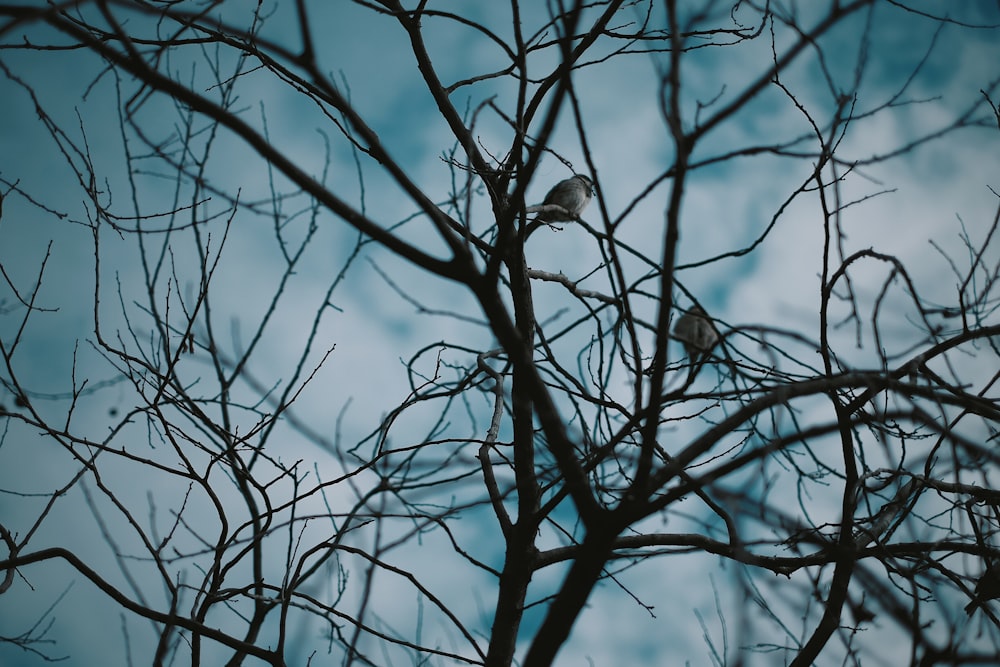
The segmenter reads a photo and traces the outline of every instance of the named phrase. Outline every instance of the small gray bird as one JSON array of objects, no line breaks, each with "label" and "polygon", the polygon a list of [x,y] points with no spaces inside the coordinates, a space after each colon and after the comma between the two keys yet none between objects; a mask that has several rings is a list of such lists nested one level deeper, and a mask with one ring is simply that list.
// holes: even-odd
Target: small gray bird
[{"label": "small gray bird", "polygon": [[699,306],[695,305],[678,319],[674,328],[674,337],[682,342],[686,352],[691,359],[695,360],[701,355],[711,350],[719,340],[719,336],[704,310]]},{"label": "small gray bird", "polygon": [[559,206],[565,211],[553,210],[547,210],[538,214],[537,219],[541,221],[551,222],[570,221],[577,219],[590,202],[594,193],[593,183],[589,177],[577,174],[558,183],[548,192],[543,202],[543,206]]}]

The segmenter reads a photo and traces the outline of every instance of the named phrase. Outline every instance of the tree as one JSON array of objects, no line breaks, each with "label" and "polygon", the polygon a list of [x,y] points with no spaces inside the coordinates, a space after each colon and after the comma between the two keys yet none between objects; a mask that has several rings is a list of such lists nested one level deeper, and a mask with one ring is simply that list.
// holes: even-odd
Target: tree
[{"label": "tree", "polygon": [[[998,653],[1000,617],[977,580],[1000,556],[998,545],[997,246],[997,147],[996,8],[895,1],[689,3],[611,0],[588,3],[248,3],[100,0],[0,7],[6,140],[18,147],[0,162],[2,295],[0,461],[4,652],[20,659],[186,664],[574,664],[588,654],[601,664],[635,664],[665,650],[707,664],[860,664],[885,654],[886,637],[905,642],[911,665],[984,663]],[[543,193],[575,172],[593,178],[596,195],[577,220],[554,222]],[[940,201],[958,223],[923,208]],[[708,333],[692,344],[691,321]]]}]

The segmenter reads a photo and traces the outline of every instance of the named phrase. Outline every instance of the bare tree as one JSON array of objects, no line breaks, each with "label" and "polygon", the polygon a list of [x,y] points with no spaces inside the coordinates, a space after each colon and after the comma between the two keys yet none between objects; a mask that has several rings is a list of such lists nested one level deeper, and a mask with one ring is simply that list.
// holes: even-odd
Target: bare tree
[{"label": "bare tree", "polygon": [[[611,598],[672,632],[704,635],[704,664],[865,664],[906,648],[909,664],[984,664],[1000,652],[995,564],[1000,557],[998,472],[997,173],[961,162],[961,141],[977,143],[996,167],[999,84],[994,58],[951,78],[963,65],[951,39],[995,56],[1000,9],[970,2],[939,16],[908,1],[744,2],[621,0],[484,3],[361,1],[351,3],[95,0],[0,6],[0,51],[7,136],[44,131],[47,142],[0,160],[0,348],[1,592],[0,637],[11,655],[160,664],[465,664],[541,666],[591,650],[581,627]],[[889,176],[934,147],[993,199],[993,213],[941,224],[926,267],[863,239],[923,234],[923,228],[874,219],[912,214]],[[66,635],[93,622],[108,629],[82,655]],[[767,183],[764,212],[735,198],[742,182]],[[779,322],[769,315],[805,283],[810,303]],[[576,174],[594,199],[543,194]],[[696,217],[706,197],[732,214],[725,226]],[[754,282],[753,262],[781,264],[780,283]]]}]

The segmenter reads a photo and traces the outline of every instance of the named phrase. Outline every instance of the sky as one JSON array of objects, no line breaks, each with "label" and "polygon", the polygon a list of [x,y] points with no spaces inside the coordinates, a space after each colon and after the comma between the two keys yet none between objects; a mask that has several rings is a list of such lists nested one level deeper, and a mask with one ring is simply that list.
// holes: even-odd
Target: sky
[{"label": "sky", "polygon": [[[18,43],[65,44],[65,38],[35,22],[12,24],[0,14],[0,194],[4,195],[0,227],[0,337],[13,360],[0,370],[0,405],[14,411],[13,377],[29,389],[31,407],[51,421],[166,463],[172,460],[167,440],[134,424],[111,436],[135,403],[135,390],[95,343],[95,318],[104,334],[149,351],[142,258],[162,262],[157,301],[176,315],[194,302],[202,258],[190,233],[136,235],[92,231],[93,207],[70,164],[92,163],[103,204],[123,216],[169,211],[180,197],[167,169],[130,135],[135,172],[129,181],[118,111],[136,88],[86,51],[13,49]],[[195,136],[195,149],[212,142],[204,174],[214,191],[200,211],[217,216],[199,242],[213,261],[212,304],[215,322],[231,353],[256,344],[249,370],[259,388],[297,386],[323,361],[279,431],[277,460],[299,463],[315,479],[335,479],[346,465],[332,445],[362,441],[423,379],[407,375],[406,362],[442,339],[483,351],[496,346],[470,293],[373,245],[275,174],[238,139],[223,132]],[[951,262],[967,268],[970,258],[963,236],[981,244],[998,207],[1000,138],[980,91],[999,103],[1000,5],[980,0],[949,5],[951,24],[880,2],[866,34],[863,13],[839,26],[781,77],[788,93],[772,85],[698,145],[696,162],[744,147],[795,140],[810,132],[806,109],[821,126],[830,119],[834,90],[850,90],[861,61],[854,119],[838,145],[841,159],[858,164],[843,179],[843,254],[871,247],[900,259],[923,298],[952,304],[958,282]],[[688,178],[681,221],[678,280],[725,328],[770,327],[817,339],[823,221],[817,198],[807,193],[786,203],[815,167],[811,158],[762,154],[698,168]],[[600,587],[559,656],[558,665],[718,664],[712,652],[783,638],[744,633],[754,620],[740,616],[743,575],[720,560],[677,555],[618,573],[620,584]],[[445,157],[455,142],[421,80],[404,32],[393,21],[358,4],[315,2],[310,5],[319,61],[414,182],[438,202],[447,199],[453,174]],[[600,229],[603,212],[616,221],[619,240],[657,256],[670,182],[644,192],[673,159],[657,91],[665,54],[627,54],[590,63],[573,76],[600,194],[583,219]],[[403,221],[398,233],[439,257],[446,252],[405,194],[374,162],[352,151],[329,117],[268,71],[249,66],[236,87],[239,112],[298,165],[385,227]],[[93,480],[70,485],[79,466],[58,444],[17,420],[0,418],[0,514],[7,529],[22,534],[38,522],[32,548],[67,544],[123,586],[130,586],[106,544],[111,535],[125,554],[135,549],[124,526],[96,521],[91,507],[104,507]],[[116,606],[63,563],[31,569],[0,600],[0,637],[17,636],[40,618],[45,642],[36,648],[68,665],[145,663],[155,636],[148,624],[122,619]],[[728,102],[770,65],[769,27],[763,37],[735,48],[692,49],[682,64],[683,114],[689,125]],[[474,567],[441,567],[442,554],[455,556],[439,531],[397,554],[481,634],[488,632],[493,601],[490,577]],[[565,274],[586,289],[606,289],[599,244],[584,228],[569,224],[535,233],[525,251],[531,268]],[[431,17],[422,26],[440,80],[450,82],[503,66],[503,52],[479,32]],[[104,456],[102,478],[135,513],[165,531],[187,488],[177,480]],[[889,292],[882,328],[892,339],[876,342],[868,321],[836,330],[837,349],[847,365],[876,363],[878,342],[900,355],[919,337],[898,281]],[[387,576],[375,582],[380,626],[408,635],[426,603]],[[154,94],[135,115],[155,142],[182,131],[185,110]],[[499,566],[503,551],[488,513],[474,514],[454,528],[484,562]],[[504,41],[513,37],[506,3],[440,1],[428,4],[482,22]],[[510,111],[517,91],[514,80],[499,78],[460,88],[451,99],[461,111],[489,101]],[[559,285],[537,284],[533,294],[539,318],[554,330],[583,311]],[[187,48],[165,53],[164,67],[200,82],[216,56],[223,72],[233,72],[233,56]],[[577,171],[589,171],[571,114],[562,114],[548,144]],[[858,301],[872,307],[890,274],[883,262],[864,262],[851,274]],[[436,411],[415,409],[394,425],[388,445],[404,446],[435,429]],[[294,47],[295,25],[287,4],[264,3],[263,37]],[[503,156],[511,131],[497,114],[485,111],[474,134],[484,153]],[[527,188],[527,204],[536,202],[571,169],[549,154]],[[190,387],[213,386],[209,356],[200,349],[177,369]],[[326,651],[318,624],[303,623],[289,664],[305,664],[311,650]],[[456,424],[488,425],[488,394],[448,411]],[[888,665],[895,627],[886,621],[859,641]],[[972,107],[976,123],[887,160],[896,148],[940,131]],[[428,608],[426,632],[447,649],[465,650],[462,639]],[[810,26],[830,3],[781,2],[774,7]],[[355,501],[347,482],[304,504],[303,512]],[[470,212],[472,229],[486,235],[493,224],[487,199],[478,192]],[[43,665],[41,658],[0,642],[0,665]],[[253,3],[229,2],[217,10],[231,25],[246,25]],[[836,490],[814,497],[815,516],[836,520]],[[539,573],[535,593],[555,588],[564,569],[558,565]],[[549,3],[536,3],[521,16],[525,29],[543,24]],[[532,75],[541,76],[559,61],[550,49],[531,59]],[[774,229],[753,253],[705,263],[751,244],[774,221]],[[34,313],[28,319],[19,301],[43,273]],[[732,3],[709,3],[709,23],[727,24]],[[425,378],[434,375],[438,361],[433,347],[414,365]],[[663,520],[671,530],[699,525],[694,511]],[[569,358],[587,342],[575,334],[555,344]],[[254,403],[261,391],[245,383],[233,388],[237,399]],[[257,415],[251,408],[233,416],[239,429],[253,429]],[[442,355],[445,374],[469,357],[450,350]],[[958,372],[983,373],[980,358],[958,359]],[[457,499],[476,497],[479,487],[468,481],[452,489]],[[627,397],[625,376],[612,375],[607,391]],[[526,614],[525,637],[542,618],[537,606]],[[788,44],[789,32],[778,24],[774,35],[779,50]],[[137,32],[153,30],[146,18],[128,15]],[[331,527],[316,520],[305,537],[321,536]],[[750,21],[752,7],[742,2],[732,17]],[[637,261],[624,267],[636,280],[647,268]],[[773,490],[795,506],[796,488]],[[908,7],[935,12],[939,3],[910,2]],[[267,318],[266,334],[253,343],[255,325]],[[46,510],[52,488],[70,488]],[[789,604],[807,587],[788,583]],[[291,274],[287,259],[308,240]],[[244,207],[226,224],[237,192]],[[768,653],[758,653],[745,664],[768,664]],[[276,482],[276,495],[291,493],[287,480]],[[150,224],[164,230],[170,218],[161,215]],[[87,380],[77,406],[68,399]],[[655,608],[641,611],[632,595]],[[637,301],[647,317],[653,303]],[[1000,260],[992,246],[986,264]],[[273,190],[286,194],[272,207]]]}]

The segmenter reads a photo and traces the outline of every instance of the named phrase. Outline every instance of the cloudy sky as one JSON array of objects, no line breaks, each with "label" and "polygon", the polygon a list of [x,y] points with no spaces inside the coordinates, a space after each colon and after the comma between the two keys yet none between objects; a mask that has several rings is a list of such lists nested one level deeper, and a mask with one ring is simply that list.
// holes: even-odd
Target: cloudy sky
[{"label": "cloudy sky", "polygon": [[[792,67],[741,111],[706,137],[694,155],[696,162],[753,145],[789,144],[789,155],[758,154],[696,169],[689,177],[681,224],[678,281],[727,327],[774,327],[817,339],[823,220],[817,196],[806,193],[785,204],[814,169],[809,117],[825,127],[837,106],[831,90],[856,90],[855,115],[837,148],[842,161],[858,164],[843,180],[843,254],[869,248],[900,258],[921,294],[932,303],[953,304],[957,281],[948,258],[968,266],[967,238],[981,244],[998,206],[1000,138],[981,91],[999,103],[1000,7],[995,1],[949,3],[949,23],[885,2],[844,22]],[[6,12],[0,19],[0,194],[4,195],[0,229],[0,338],[12,360],[0,369],[0,405],[16,411],[15,378],[37,414],[98,441],[108,437],[135,403],[134,390],[95,344],[95,316],[103,332],[142,349],[151,329],[141,257],[162,263],[158,299],[176,313],[194,300],[201,261],[191,234],[120,235],[106,226],[92,234],[93,208],[72,166],[92,165],[102,203],[120,216],[155,215],[178,206],[173,176],[132,134],[133,176],[129,181],[119,112],[138,88],[87,51],[14,48],[25,43],[65,45],[68,39],[36,21],[13,22]],[[343,462],[316,443],[356,443],[412,391],[405,365],[417,351],[441,339],[483,351],[495,345],[471,294],[359,239],[356,231],[297,191],[236,138],[221,131],[204,166],[212,197],[200,210],[216,217],[200,241],[211,259],[220,256],[212,281],[214,318],[235,355],[268,320],[249,369],[256,383],[235,388],[247,401],[271,385],[284,392],[300,359],[309,370],[334,349],[293,410],[303,429],[284,427],[280,457],[327,479],[343,473]],[[646,614],[621,587],[603,586],[579,621],[558,664],[709,664],[726,631],[730,651],[761,638],[741,635],[740,615],[718,620],[739,592],[731,566],[692,557],[677,557],[620,574],[622,583],[656,610]],[[600,45],[574,81],[601,198],[583,217],[596,229],[614,219],[620,241],[657,257],[670,181],[646,191],[674,158],[657,93],[667,55],[630,53],[604,60],[611,47]],[[312,15],[318,60],[413,181],[434,201],[446,201],[454,174],[446,158],[455,142],[420,77],[404,33],[394,21],[353,2],[315,2]],[[281,151],[344,200],[385,227],[403,222],[398,234],[440,257],[445,252],[404,192],[372,161],[353,152],[330,118],[278,77],[250,63],[236,88],[235,107]],[[51,623],[38,650],[72,664],[144,664],[155,636],[146,625],[120,619],[119,609],[68,567],[58,563],[29,571],[0,600],[0,636],[11,637]],[[90,508],[93,482],[75,484],[47,510],[51,490],[70,484],[79,466],[58,444],[17,420],[0,418],[0,517],[8,529],[21,535],[38,525],[31,549],[68,544],[82,557],[116,571],[100,526]],[[689,126],[730,101],[771,66],[771,25],[756,39],[732,48],[692,49],[681,68],[683,114]],[[453,554],[439,533],[409,554],[409,565],[483,633],[488,632],[493,588],[481,570],[439,568],[439,553]],[[565,274],[588,290],[607,288],[598,241],[580,226],[536,232],[526,251],[531,267]],[[503,50],[475,30],[430,17],[423,24],[432,61],[446,84],[504,66]],[[104,473],[139,517],[153,516],[180,501],[186,489],[109,461]],[[154,143],[184,131],[185,110],[154,94],[139,107],[136,121]],[[514,79],[498,77],[458,89],[452,102],[470,113],[488,100],[510,114],[517,91]],[[506,42],[513,39],[507,3],[453,1],[428,4],[479,21]],[[540,284],[534,294],[540,321],[570,322],[581,307],[558,285]],[[548,144],[577,171],[589,172],[572,115],[565,111]],[[456,529],[495,567],[502,561],[502,547],[487,514]],[[503,157],[512,139],[502,117],[488,110],[478,120],[474,137],[485,153]],[[201,84],[215,54],[190,48],[164,54],[163,67]],[[391,581],[379,581],[380,620],[401,632],[414,621],[414,599],[394,600]],[[263,37],[295,48],[295,25],[289,4],[265,3]],[[871,330],[839,329],[842,359],[862,367],[878,359]],[[882,323],[890,353],[902,353],[919,334],[903,305]],[[852,273],[858,301],[872,307],[889,272],[872,261]],[[529,205],[573,171],[547,155],[526,191]],[[710,3],[702,25],[732,26],[757,15],[749,5]],[[830,2],[783,2],[779,12],[811,27]],[[199,349],[178,372],[194,387],[212,380],[209,356]],[[489,203],[481,191],[474,194],[469,225],[477,235],[490,233]],[[0,645],[2,665],[40,665],[43,659],[5,643]],[[325,645],[316,627],[303,626],[297,665]],[[217,10],[230,25],[247,26],[252,3],[234,2]],[[526,7],[521,22],[529,35],[545,22],[550,2]],[[968,125],[887,160],[900,147],[945,130],[970,110]],[[272,313],[272,297],[286,274],[287,258],[307,237],[308,242]],[[159,436],[129,427],[114,443],[139,447]],[[417,410],[398,430],[430,431],[434,416]],[[559,60],[550,48],[531,61],[533,75],[544,76]],[[752,244],[774,221],[774,229],[753,253],[704,263]],[[137,33],[154,34],[155,26],[142,16],[122,12]],[[538,574],[539,592],[559,582],[559,567]],[[780,21],[772,33],[779,52],[793,39]],[[42,275],[33,315],[20,304]],[[466,408],[487,425],[486,396]],[[434,351],[415,364],[427,376],[434,373]],[[231,53],[217,58],[223,73],[235,71]],[[638,279],[649,267],[628,261],[630,279]],[[608,391],[628,392],[623,377],[613,377]],[[236,192],[244,207],[225,225]],[[527,614],[526,637],[541,617],[537,609]],[[254,426],[250,410],[235,419],[244,429]],[[934,12],[941,3],[911,2],[908,6]],[[441,629],[443,643],[461,644],[453,632]],[[68,399],[87,380],[78,405]],[[202,148],[210,139],[200,133],[191,143]],[[330,492],[350,502],[352,490]],[[166,229],[165,215],[148,223]],[[456,497],[479,491],[461,485]],[[638,8],[621,19],[640,20]]]}]

